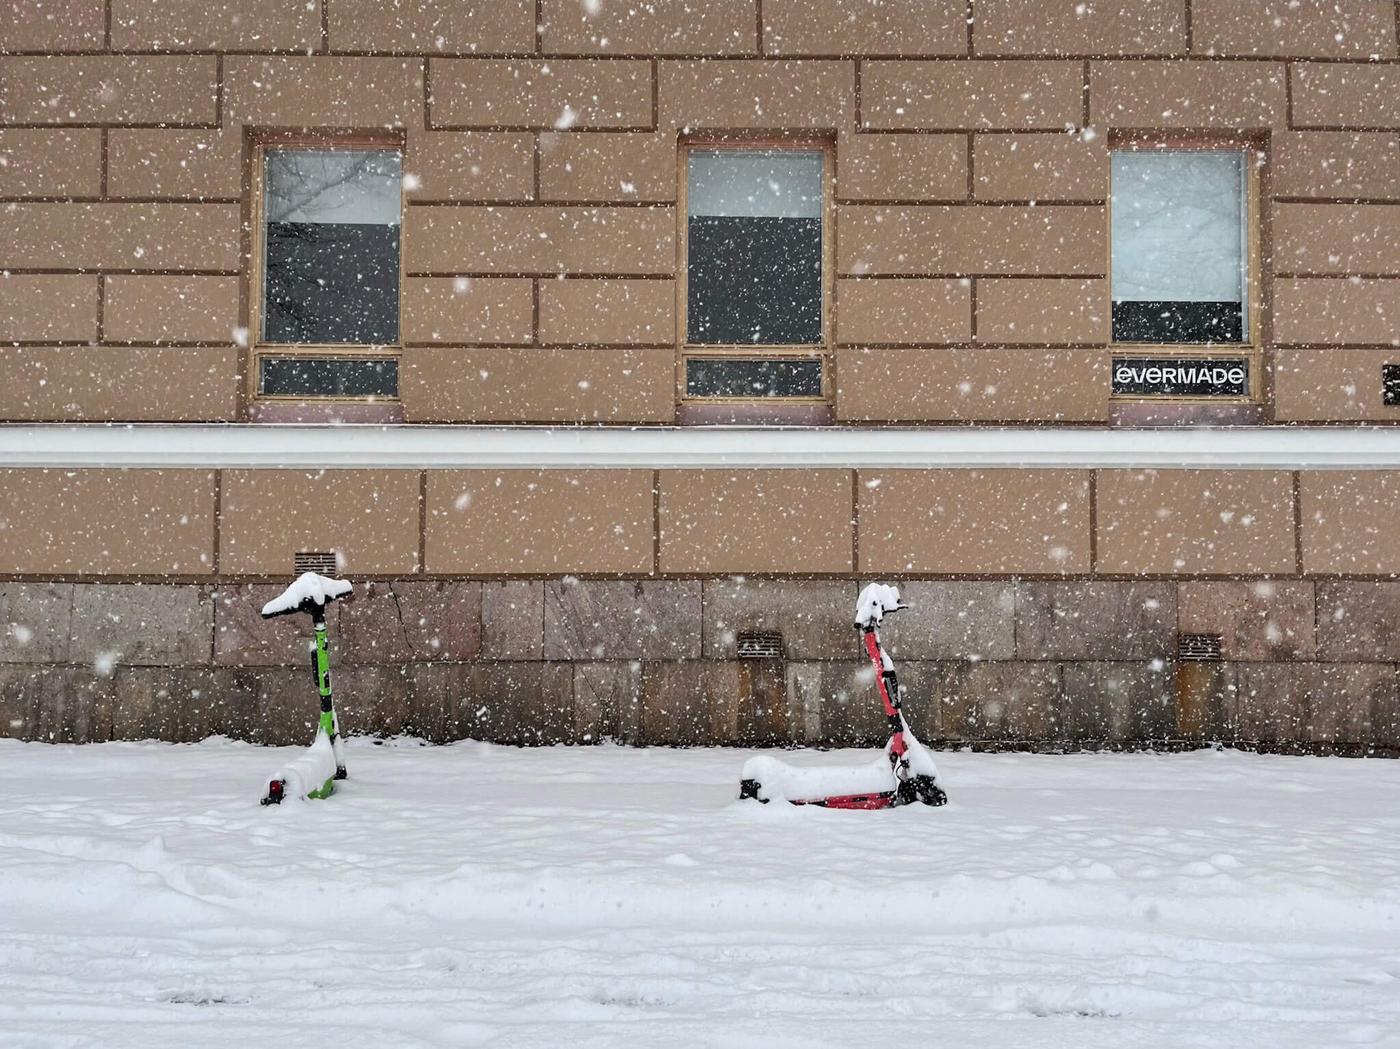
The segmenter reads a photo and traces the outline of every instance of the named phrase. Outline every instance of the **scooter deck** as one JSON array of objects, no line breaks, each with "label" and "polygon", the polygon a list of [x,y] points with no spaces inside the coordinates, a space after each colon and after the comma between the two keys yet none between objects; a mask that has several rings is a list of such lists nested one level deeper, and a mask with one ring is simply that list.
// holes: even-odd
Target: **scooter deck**
[{"label": "scooter deck", "polygon": [[764,797],[760,781],[753,779],[742,779],[740,787],[740,800],[757,800],[765,804],[770,800],[787,800],[790,804],[852,810],[875,810],[897,807],[918,802],[935,807],[945,805],[949,798],[931,777],[919,775],[890,790],[847,794],[836,794],[824,797],[773,799]]}]

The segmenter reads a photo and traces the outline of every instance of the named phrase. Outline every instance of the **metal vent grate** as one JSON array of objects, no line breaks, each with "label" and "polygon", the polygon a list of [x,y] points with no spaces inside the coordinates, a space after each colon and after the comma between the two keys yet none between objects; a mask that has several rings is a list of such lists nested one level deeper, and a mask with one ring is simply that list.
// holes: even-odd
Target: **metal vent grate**
[{"label": "metal vent grate", "polygon": [[737,655],[739,659],[779,659],[783,657],[783,640],[780,632],[764,631],[748,631],[737,634]]},{"label": "metal vent grate", "polygon": [[1180,634],[1178,638],[1178,659],[1187,662],[1218,662],[1222,660],[1222,638],[1220,634],[1196,634]]},{"label": "metal vent grate", "polygon": [[299,575],[310,572],[325,576],[334,576],[338,574],[336,557],[334,553],[323,551],[299,551],[294,556],[294,574]]}]

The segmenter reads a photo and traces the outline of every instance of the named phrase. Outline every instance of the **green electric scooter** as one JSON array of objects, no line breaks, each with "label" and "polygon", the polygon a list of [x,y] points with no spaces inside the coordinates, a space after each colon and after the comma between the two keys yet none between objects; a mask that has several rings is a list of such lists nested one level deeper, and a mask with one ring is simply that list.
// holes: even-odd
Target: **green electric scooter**
[{"label": "green electric scooter", "polygon": [[321,800],[335,792],[335,781],[347,779],[343,749],[333,702],[327,641],[326,610],[330,603],[351,593],[353,584],[307,572],[302,575],[281,595],[264,606],[261,614],[265,619],[294,614],[309,614],[312,620],[313,636],[311,647],[312,668],[320,699],[320,714],[315,737],[307,751],[280,770],[270,781],[261,805],[280,804],[288,794]]}]

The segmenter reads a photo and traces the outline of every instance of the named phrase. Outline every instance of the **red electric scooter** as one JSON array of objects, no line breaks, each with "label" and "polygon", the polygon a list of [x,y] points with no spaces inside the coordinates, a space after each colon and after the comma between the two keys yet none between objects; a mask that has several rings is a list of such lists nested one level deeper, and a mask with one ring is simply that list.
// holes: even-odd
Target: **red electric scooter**
[{"label": "red electric scooter", "polygon": [[741,771],[740,798],[760,801],[783,800],[796,804],[846,809],[883,809],[919,802],[936,807],[947,803],[947,796],[939,783],[937,767],[929,751],[914,736],[903,715],[897,678],[893,663],[881,644],[877,627],[885,615],[905,608],[895,587],[872,582],[859,595],[855,624],[860,633],[862,646],[873,667],[877,689],[892,733],[881,757],[871,764],[849,769],[798,767],[766,755],[751,757]]}]

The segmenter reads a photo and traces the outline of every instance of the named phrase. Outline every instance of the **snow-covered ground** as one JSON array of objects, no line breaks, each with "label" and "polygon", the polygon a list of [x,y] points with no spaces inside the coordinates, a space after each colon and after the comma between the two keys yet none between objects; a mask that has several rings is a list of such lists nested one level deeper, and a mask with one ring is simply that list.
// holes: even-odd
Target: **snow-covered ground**
[{"label": "snow-covered ground", "polygon": [[[766,1049],[895,1045],[977,1049],[1400,1046],[1400,762],[1270,757],[1208,752],[1185,755],[939,755],[952,804],[866,814],[734,802],[741,752],[720,750],[520,749],[350,741],[350,779],[331,800],[258,808],[264,776],[292,755],[235,743],[51,746],[0,740],[0,1046],[205,1047],[711,1047]],[[869,759],[866,752],[798,755],[815,763]]]}]

